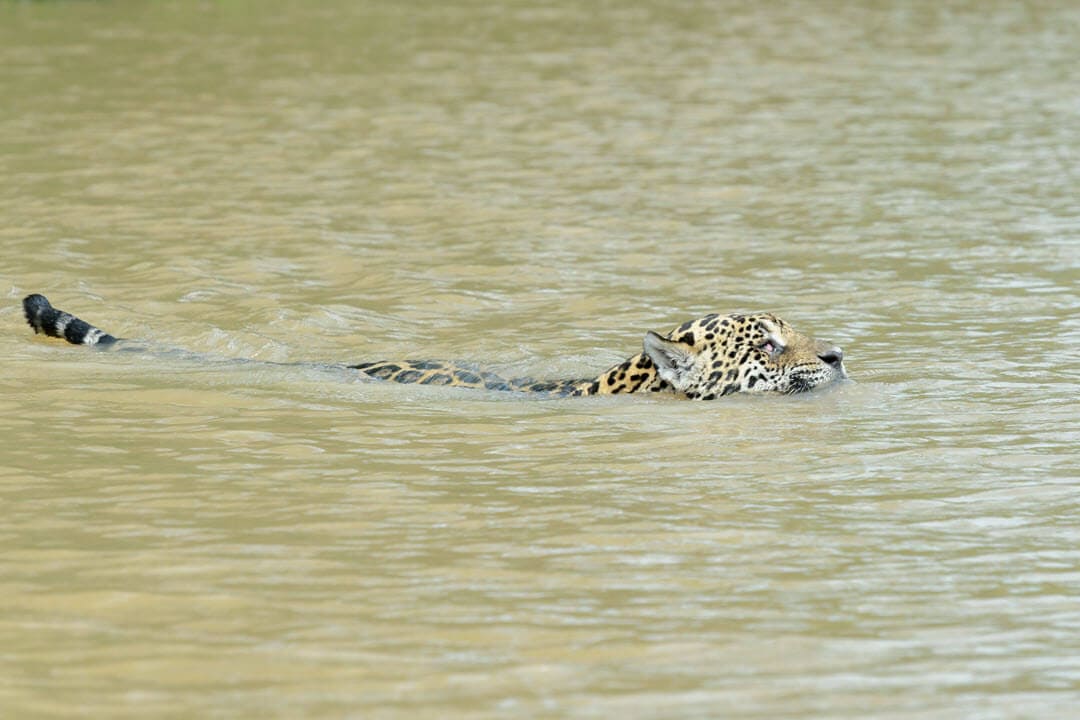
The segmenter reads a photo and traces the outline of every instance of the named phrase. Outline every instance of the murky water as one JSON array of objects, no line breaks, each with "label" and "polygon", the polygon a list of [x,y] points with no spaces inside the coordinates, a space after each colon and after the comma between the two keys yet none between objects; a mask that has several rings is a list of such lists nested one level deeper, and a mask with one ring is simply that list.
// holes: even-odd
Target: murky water
[{"label": "murky water", "polygon": [[[1080,411],[1080,109],[1076,81],[1080,12],[1036,4],[911,3],[854,8],[738,3],[545,4],[451,2],[420,9],[399,3],[39,3],[0,4],[2,373],[0,406],[0,708],[4,717],[893,717],[1062,718],[1080,706]],[[653,397],[561,400],[363,382],[334,368],[211,361],[337,362],[399,357],[465,358],[510,374],[587,375],[636,352],[644,335],[709,311],[772,309],[800,328],[843,345],[854,383],[807,397],[689,402]],[[116,334],[208,357],[96,353],[31,336],[18,301],[37,291]]]}]

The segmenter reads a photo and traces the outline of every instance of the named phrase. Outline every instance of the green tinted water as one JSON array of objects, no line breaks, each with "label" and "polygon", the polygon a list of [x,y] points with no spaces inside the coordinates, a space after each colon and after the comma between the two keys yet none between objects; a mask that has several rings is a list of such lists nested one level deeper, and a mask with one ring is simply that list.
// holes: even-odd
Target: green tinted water
[{"label": "green tinted water", "polygon": [[[0,706],[4,716],[713,717],[1065,717],[1080,700],[1077,460],[1080,325],[1076,11],[1011,5],[921,3],[840,9],[653,2],[639,5],[296,3],[11,3],[0,6],[0,205],[0,287],[4,288],[0,435]],[[196,362],[178,356],[99,354],[32,337],[18,301],[39,291],[115,334],[217,357],[327,363],[396,357],[466,358],[510,374],[581,376],[637,352],[643,335],[708,312],[766,309],[843,346],[855,383],[809,397],[692,403],[654,398],[537,401],[508,395],[367,383],[332,369]]]}]

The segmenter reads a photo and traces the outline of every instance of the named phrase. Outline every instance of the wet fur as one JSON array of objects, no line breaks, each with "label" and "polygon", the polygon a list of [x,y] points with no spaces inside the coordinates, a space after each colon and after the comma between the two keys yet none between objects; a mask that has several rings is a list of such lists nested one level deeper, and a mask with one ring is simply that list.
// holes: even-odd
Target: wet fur
[{"label": "wet fur", "polygon": [[[446,362],[426,360],[363,362],[346,366],[371,377],[394,382],[476,388],[567,396],[643,393],[671,393],[690,399],[710,400],[735,393],[791,393],[804,392],[846,377],[841,348],[802,334],[771,313],[710,315],[684,323],[664,335],[647,332],[642,351],[595,377],[538,381],[528,378],[508,378]],[[117,338],[70,314],[53,307],[43,295],[33,293],[22,301],[26,318],[33,331],[78,345],[108,346],[118,342]]]}]

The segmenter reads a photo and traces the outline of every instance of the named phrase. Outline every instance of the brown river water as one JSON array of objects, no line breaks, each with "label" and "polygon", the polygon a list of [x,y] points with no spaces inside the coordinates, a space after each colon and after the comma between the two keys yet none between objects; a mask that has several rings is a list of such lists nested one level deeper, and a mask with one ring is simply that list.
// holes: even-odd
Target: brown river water
[{"label": "brown river water", "polygon": [[[1065,718],[1080,708],[1080,10],[1063,3],[472,2],[116,2],[0,3],[0,364],[0,717],[711,718]],[[704,404],[661,397],[558,399],[364,381],[332,364],[399,357],[463,359],[509,375],[587,376],[639,351],[643,335],[710,312],[772,310],[800,329],[843,346],[852,382],[800,397],[735,397]],[[21,318],[20,298],[33,291],[152,352],[97,352],[34,336]]]}]

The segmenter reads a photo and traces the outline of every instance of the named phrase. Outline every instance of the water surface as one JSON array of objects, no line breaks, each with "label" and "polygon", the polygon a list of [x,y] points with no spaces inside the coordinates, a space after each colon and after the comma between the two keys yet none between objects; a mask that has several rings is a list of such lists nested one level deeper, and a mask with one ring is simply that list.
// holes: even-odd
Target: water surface
[{"label": "water surface", "polygon": [[[869,3],[860,8],[665,2],[615,4],[440,3],[270,3],[10,3],[0,6],[0,168],[3,376],[0,380],[0,708],[5,716],[182,717],[1064,717],[1080,703],[1080,569],[1076,448],[1080,440],[1080,244],[1077,11],[1036,4]],[[586,376],[638,351],[643,335],[710,312],[765,309],[843,346],[854,382],[812,396],[691,403],[660,397],[539,400],[504,394],[364,382],[324,364],[397,357],[464,358],[508,374]],[[18,305],[32,291],[118,335],[201,355],[97,353],[31,336]]]}]

